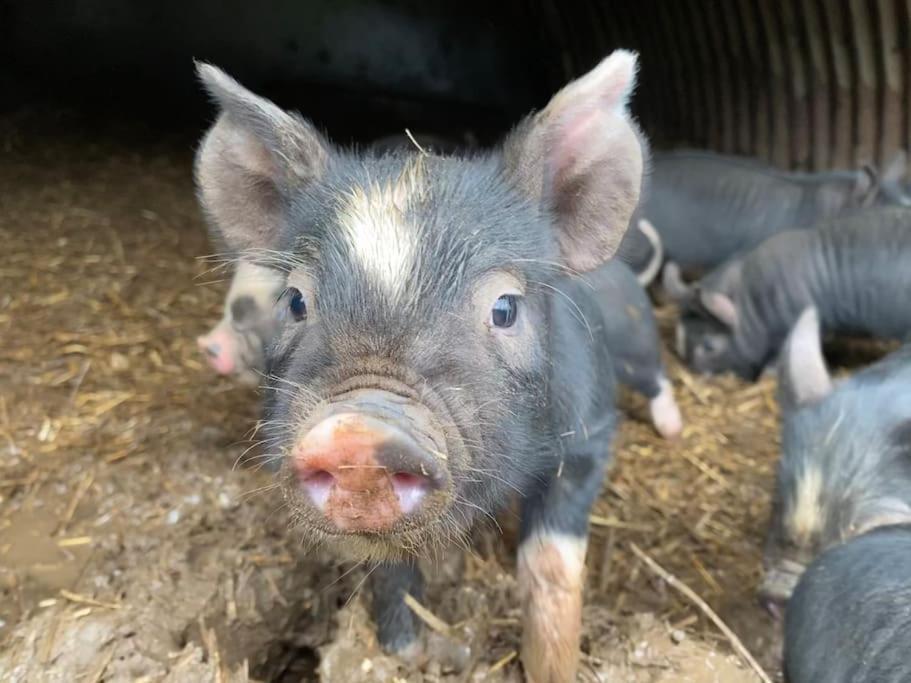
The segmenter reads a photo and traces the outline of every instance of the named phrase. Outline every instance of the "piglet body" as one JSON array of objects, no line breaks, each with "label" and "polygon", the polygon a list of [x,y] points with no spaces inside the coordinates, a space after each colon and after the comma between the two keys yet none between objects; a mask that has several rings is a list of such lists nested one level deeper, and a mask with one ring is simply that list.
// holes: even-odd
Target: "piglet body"
[{"label": "piglet body", "polygon": [[654,154],[650,184],[641,209],[643,215],[654,224],[662,239],[667,257],[686,271],[710,269],[753,248],[777,233],[798,227],[811,228],[820,222],[872,204],[908,204],[911,200],[899,183],[905,171],[904,157],[897,158],[881,178],[868,169],[814,173],[785,172],[747,157],[726,156],[692,149]]},{"label": "piglet body", "polygon": [[375,564],[371,575],[378,640],[388,650],[413,658],[423,650],[419,623],[403,596],[422,599],[419,561],[449,552],[453,541],[464,544],[475,520],[489,518],[516,494],[522,509],[517,575],[523,616],[522,662],[529,681],[555,683],[575,680],[581,634],[582,594],[589,516],[608,464],[614,425],[614,373],[601,310],[591,288],[578,274],[595,270],[614,256],[638,201],[645,155],[644,143],[626,108],[636,73],[636,55],[621,50],[557,93],[545,109],[522,122],[495,151],[453,158],[414,148],[362,153],[335,147],[306,120],[249,91],[215,67],[200,64],[200,76],[221,112],[198,150],[196,177],[213,234],[243,258],[265,253],[285,285],[275,307],[279,326],[266,350],[266,437],[280,456],[280,486],[298,533],[350,560]]},{"label": "piglet body", "polygon": [[779,371],[779,400],[782,412],[781,457],[779,461],[771,521],[765,551],[765,577],[759,593],[771,607],[785,603],[804,569],[822,552],[870,530],[892,524],[911,523],[911,456],[911,346],[907,345],[843,381],[835,383],[829,375],[821,349],[818,317],[815,309],[809,309],[800,316],[782,352]]},{"label": "piglet body", "polygon": [[[751,380],[776,356],[788,332],[802,310],[809,305],[817,307],[824,332],[903,340],[911,331],[911,309],[906,302],[911,283],[911,209],[892,207],[867,210],[820,225],[816,230],[795,230],[778,234],[750,252],[715,269],[695,285],[686,288],[677,281],[666,285],[682,305],[681,320],[677,329],[678,351],[693,368],[702,373],[733,371]],[[672,266],[665,274],[666,283],[674,279]]]},{"label": "piglet body", "polygon": [[911,659],[908,654],[911,643],[911,580],[908,569],[911,564],[911,525],[899,525],[877,529],[826,552],[813,562],[801,579],[787,607],[785,627],[784,669],[787,683],[902,683],[911,680]]}]

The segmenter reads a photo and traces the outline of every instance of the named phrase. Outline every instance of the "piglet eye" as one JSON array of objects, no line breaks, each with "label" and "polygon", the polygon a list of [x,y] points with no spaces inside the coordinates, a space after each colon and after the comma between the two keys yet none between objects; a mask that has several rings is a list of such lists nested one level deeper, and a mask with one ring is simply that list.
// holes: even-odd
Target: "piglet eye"
[{"label": "piglet eye", "polygon": [[517,297],[514,295],[504,295],[499,297],[492,307],[491,319],[493,326],[501,328],[509,328],[515,323],[518,307]]},{"label": "piglet eye", "polygon": [[287,293],[289,298],[288,301],[289,310],[294,320],[299,322],[306,318],[307,312],[306,304],[302,293],[297,288],[289,287]]}]

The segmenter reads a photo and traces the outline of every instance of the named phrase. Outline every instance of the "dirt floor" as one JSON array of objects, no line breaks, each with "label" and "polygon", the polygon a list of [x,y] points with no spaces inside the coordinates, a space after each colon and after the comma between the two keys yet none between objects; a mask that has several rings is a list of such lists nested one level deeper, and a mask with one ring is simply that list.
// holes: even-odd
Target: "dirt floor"
[{"label": "dirt floor", "polygon": [[[257,414],[256,393],[216,378],[202,363],[193,339],[218,319],[225,282],[198,258],[210,250],[192,193],[190,141],[87,138],[71,131],[49,142],[11,125],[0,130],[0,554],[0,681],[302,681],[512,681],[521,678],[516,656],[520,636],[513,573],[514,519],[504,514],[505,544],[489,529],[480,531],[472,554],[457,553],[432,573],[426,605],[464,647],[461,672],[440,660],[413,668],[378,652],[361,589],[365,572],[318,555],[287,531],[287,518],[268,476],[246,453]],[[595,512],[588,564],[582,681],[733,683],[759,680],[696,606],[655,575],[630,549],[634,544],[700,595],[740,637],[774,681],[778,679],[778,627],[755,602],[778,436],[771,380],[748,386],[731,378],[705,380],[691,376],[668,359],[688,427],[679,443],[665,443],[651,431],[642,400],[623,398],[628,415],[618,437],[616,462]],[[661,309],[662,324],[668,332],[674,311]]]}]

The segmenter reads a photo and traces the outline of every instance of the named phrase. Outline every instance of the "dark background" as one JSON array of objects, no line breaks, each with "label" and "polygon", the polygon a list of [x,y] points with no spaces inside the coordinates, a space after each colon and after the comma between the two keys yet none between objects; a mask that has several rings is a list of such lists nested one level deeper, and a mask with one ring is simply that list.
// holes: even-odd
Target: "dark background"
[{"label": "dark background", "polygon": [[76,110],[95,123],[130,120],[160,131],[175,128],[201,129],[210,113],[193,80],[192,59],[209,60],[225,68],[251,88],[311,117],[340,141],[368,138],[409,128],[438,133],[470,131],[484,143],[491,140],[522,115],[544,103],[556,87],[588,69],[617,45],[641,51],[641,77],[634,108],[656,147],[687,145],[756,156],[787,168],[814,169],[855,167],[864,163],[883,164],[911,140],[911,60],[909,7],[903,0],[486,0],[281,0],[270,2],[195,0],[154,2],[119,0],[0,0],[0,112],[26,113],[33,118],[45,111]]}]

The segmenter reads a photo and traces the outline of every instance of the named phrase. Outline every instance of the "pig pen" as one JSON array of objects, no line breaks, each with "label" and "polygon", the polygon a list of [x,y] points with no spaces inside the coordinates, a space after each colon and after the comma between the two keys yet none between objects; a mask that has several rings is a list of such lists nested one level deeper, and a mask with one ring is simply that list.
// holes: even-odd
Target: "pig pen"
[{"label": "pig pen", "polygon": [[[493,527],[478,531],[471,551],[456,549],[432,575],[426,601],[428,626],[467,646],[460,672],[433,661],[421,669],[408,667],[378,651],[365,607],[365,568],[338,563],[315,552],[287,530],[287,516],[255,446],[256,393],[216,377],[204,364],[193,339],[219,317],[227,274],[198,257],[212,252],[194,197],[190,170],[192,143],[188,140],[67,134],[45,139],[12,121],[4,128],[0,166],[2,259],[0,371],[0,680],[304,681],[422,681],[517,680],[520,631],[514,581],[515,515],[507,512],[498,519],[506,542]],[[777,440],[773,385],[693,377],[669,356],[671,375],[688,425],[680,442],[667,443],[652,433],[644,402],[626,396],[616,461],[593,517],[586,595],[582,680],[730,682],[759,680],[692,600],[682,596],[636,555],[634,546],[684,583],[719,614],[773,677],[778,666],[776,627],[755,602]],[[668,334],[675,311],[666,306],[658,312]],[[58,129],[73,131],[74,124],[64,119]]]},{"label": "pig pen", "polygon": [[[218,319],[229,274],[199,257],[212,252],[193,193],[191,166],[193,148],[208,111],[191,77],[191,55],[217,61],[288,106],[298,106],[344,141],[355,128],[364,139],[387,132],[373,117],[378,112],[452,132],[470,118],[482,143],[617,45],[641,51],[643,79],[633,107],[658,146],[683,144],[757,156],[788,168],[817,169],[882,162],[907,143],[911,122],[911,44],[904,2],[826,3],[746,1],[724,3],[644,2],[637,12],[610,13],[621,3],[467,2],[433,15],[404,0],[340,4],[365,5],[370,28],[394,17],[377,43],[358,30],[346,35],[364,53],[332,51],[346,25],[332,0],[282,4],[268,17],[252,4],[229,3],[236,23],[219,25],[213,3],[189,2],[170,7],[92,0],[70,10],[67,3],[0,2],[0,112],[0,149],[0,681],[518,681],[519,616],[514,573],[516,514],[507,512],[432,572],[421,616],[437,640],[459,644],[459,667],[437,658],[417,668],[381,654],[367,614],[366,568],[336,562],[288,532],[288,518],[256,446],[257,394],[213,375],[199,355],[194,338]],[[591,522],[580,681],[731,683],[763,680],[737,650],[745,647],[771,680],[779,680],[779,627],[758,605],[755,596],[778,445],[774,382],[694,377],[669,353],[669,371],[687,425],[680,441],[669,443],[655,436],[643,400],[624,393],[615,460]],[[667,304],[657,310],[668,349],[676,311]],[[333,44],[313,39],[323,25],[332,27]],[[717,612],[733,639],[707,617],[706,607]],[[78,104],[78,115],[55,109],[58,100]],[[413,40],[429,26],[439,29],[435,40]],[[880,353],[864,346],[860,361]],[[850,346],[844,364],[859,359]]]}]

